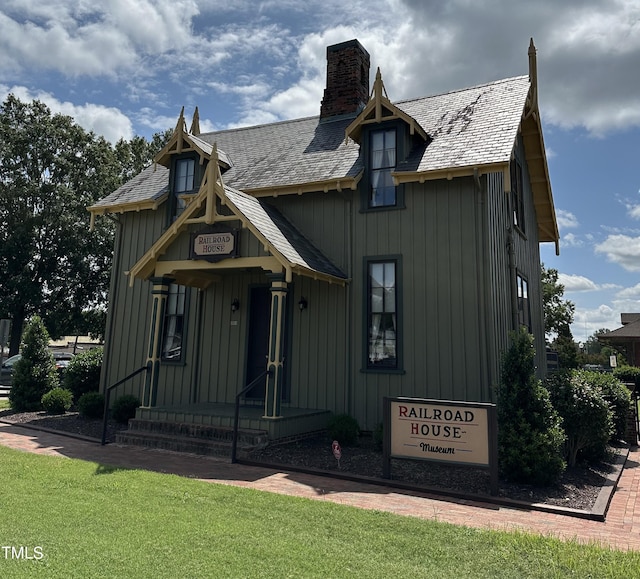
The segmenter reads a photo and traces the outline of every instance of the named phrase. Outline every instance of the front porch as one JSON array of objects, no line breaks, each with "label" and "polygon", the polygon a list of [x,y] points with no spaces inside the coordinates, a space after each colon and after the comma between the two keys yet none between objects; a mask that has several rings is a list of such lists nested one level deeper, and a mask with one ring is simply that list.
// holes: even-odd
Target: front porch
[{"label": "front porch", "polygon": [[[264,404],[259,405],[240,405],[239,430],[253,430],[266,431],[270,443],[301,436],[326,429],[328,417],[332,414],[326,410],[281,407],[281,418],[263,418],[264,412]],[[136,412],[136,419],[164,422],[233,428],[235,408],[234,404],[216,403],[195,403],[175,406],[165,406],[149,408],[138,408]]]}]

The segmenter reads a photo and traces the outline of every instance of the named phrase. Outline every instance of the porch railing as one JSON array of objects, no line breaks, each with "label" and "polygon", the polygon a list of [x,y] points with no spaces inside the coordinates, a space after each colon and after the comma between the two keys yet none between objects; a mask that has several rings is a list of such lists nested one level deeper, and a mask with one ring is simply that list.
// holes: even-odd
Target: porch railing
[{"label": "porch railing", "polygon": [[142,372],[146,372],[149,368],[145,365],[131,373],[122,379],[110,386],[105,391],[105,401],[103,417],[103,427],[102,431],[101,446],[106,444],[107,425],[110,402],[110,397],[111,391]]},{"label": "porch railing", "polygon": [[236,395],[233,434],[232,445],[231,460],[232,464],[237,462],[237,444],[239,424],[239,420],[240,400],[246,393],[260,382],[260,381],[265,379],[267,375],[272,375],[273,371],[272,369],[267,369],[246,386]]}]

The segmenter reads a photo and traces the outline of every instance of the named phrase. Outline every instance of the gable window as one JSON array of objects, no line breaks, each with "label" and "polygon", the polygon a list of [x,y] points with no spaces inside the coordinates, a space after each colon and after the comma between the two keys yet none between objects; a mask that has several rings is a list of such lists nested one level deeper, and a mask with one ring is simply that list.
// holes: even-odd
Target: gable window
[{"label": "gable window", "polygon": [[366,365],[368,369],[399,369],[398,294],[397,287],[398,260],[377,261],[369,260],[367,264],[367,361]]},{"label": "gable window", "polygon": [[186,302],[186,287],[181,285],[174,284],[170,284],[166,305],[163,330],[162,353],[161,357],[163,361],[181,361],[183,353],[183,335],[185,318]]},{"label": "gable window", "polygon": [[526,327],[531,334],[532,331],[530,309],[528,290],[528,281],[519,274],[516,275],[517,290],[518,324],[522,326]]},{"label": "gable window", "polygon": [[175,161],[174,170],[172,209],[172,220],[179,216],[184,210],[186,206],[186,202],[182,196],[193,191],[194,187],[195,171],[195,160],[191,158],[180,158]]},{"label": "gable window", "polygon": [[511,193],[513,216],[513,222],[524,234],[525,230],[524,200],[523,195],[523,183],[522,168],[518,160],[514,159],[511,164],[510,170],[511,174]]},{"label": "gable window", "polygon": [[373,131],[369,134],[370,144],[370,153],[369,166],[370,186],[369,207],[387,207],[396,205],[396,189],[391,174],[396,165],[396,129],[386,129]]}]

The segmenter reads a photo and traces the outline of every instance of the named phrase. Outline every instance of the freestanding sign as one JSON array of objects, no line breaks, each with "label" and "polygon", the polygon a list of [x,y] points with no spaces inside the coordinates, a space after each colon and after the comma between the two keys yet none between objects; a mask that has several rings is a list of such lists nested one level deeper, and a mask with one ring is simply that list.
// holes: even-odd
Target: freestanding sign
[{"label": "freestanding sign", "polygon": [[389,479],[391,475],[391,458],[435,461],[464,466],[486,468],[491,471],[491,494],[498,494],[497,436],[497,423],[496,408],[493,404],[413,398],[384,398],[384,431],[383,476]]}]

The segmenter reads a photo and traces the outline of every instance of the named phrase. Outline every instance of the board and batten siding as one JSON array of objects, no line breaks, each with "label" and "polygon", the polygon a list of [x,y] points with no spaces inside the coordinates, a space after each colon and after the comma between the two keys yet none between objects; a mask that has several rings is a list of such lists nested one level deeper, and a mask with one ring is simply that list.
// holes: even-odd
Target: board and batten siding
[{"label": "board and batten siding", "polygon": [[546,351],[542,294],[541,279],[540,246],[536,212],[530,183],[530,179],[521,137],[519,134],[514,153],[521,163],[523,175],[523,189],[525,228],[524,232],[517,229],[514,235],[515,257],[515,268],[528,280],[529,297],[532,331],[536,354],[535,361],[538,378],[543,378],[546,373]]},{"label": "board and batten siding", "polygon": [[[354,348],[352,372],[353,390],[351,409],[363,428],[373,429],[380,419],[383,396],[409,396],[456,400],[491,401],[483,290],[478,281],[483,275],[482,225],[479,216],[482,205],[481,194],[472,178],[440,180],[405,185],[405,209],[383,211],[355,212],[353,229],[354,255],[352,326]],[[367,344],[365,312],[366,292],[366,258],[400,257],[402,274],[398,287],[401,297],[402,373],[367,372],[365,365]]]},{"label": "board and batten siding", "polygon": [[[147,210],[147,211],[124,213],[118,216],[116,246],[109,300],[109,307],[105,340],[106,346],[101,381],[101,392],[146,364],[151,311],[151,287],[149,282],[135,281],[133,287],[129,287],[129,279],[126,274],[131,268],[161,234],[165,225],[164,212]],[[126,393],[140,397],[145,374],[141,374],[126,382],[113,393],[116,397]]]}]

